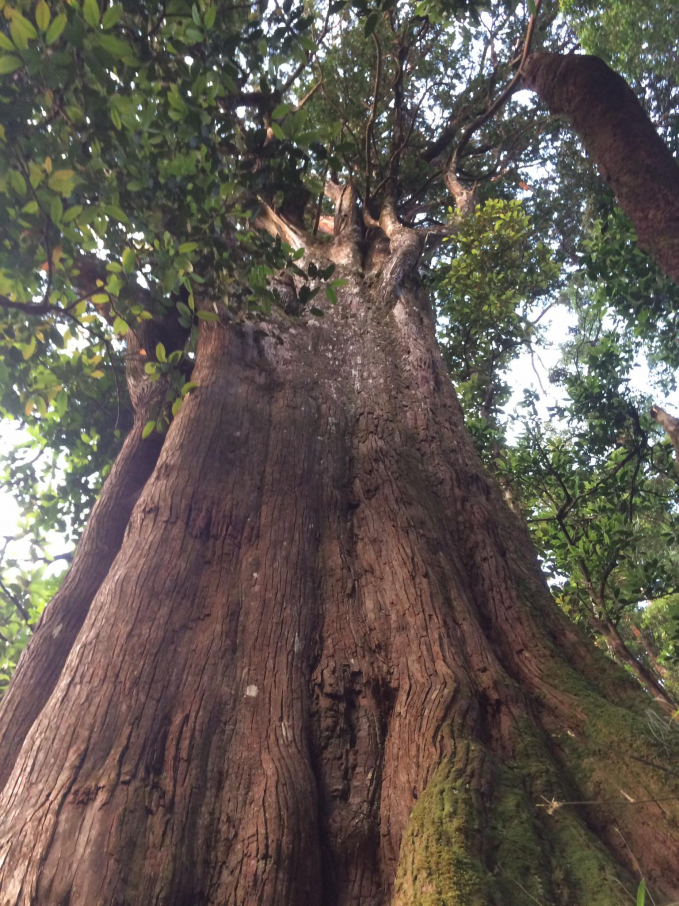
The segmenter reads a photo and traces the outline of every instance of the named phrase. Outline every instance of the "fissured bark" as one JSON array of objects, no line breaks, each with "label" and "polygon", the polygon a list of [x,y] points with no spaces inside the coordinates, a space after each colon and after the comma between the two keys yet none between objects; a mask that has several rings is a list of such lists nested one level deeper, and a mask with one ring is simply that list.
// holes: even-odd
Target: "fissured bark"
[{"label": "fissured bark", "polygon": [[634,94],[623,78],[608,67],[603,60],[593,56],[538,53],[529,56],[524,66],[523,79],[527,87],[536,92],[552,113],[565,115],[581,139],[585,148],[597,164],[603,178],[610,184],[620,206],[633,222],[640,246],[650,253],[669,277],[679,283],[679,167]]},{"label": "fissured bark", "polygon": [[75,554],[72,564],[59,589],[42,616],[37,629],[21,656],[12,682],[0,705],[0,791],[4,787],[27,733],[54,689],[70,651],[83,624],[93,600],[120,549],[133,508],[157,461],[163,439],[158,433],[147,439],[142,437],[145,424],[162,404],[167,388],[165,378],[153,384],[145,373],[140,343],[155,349],[155,341],[165,338],[165,331],[157,337],[159,327],[144,321],[128,341],[126,361],[126,381],[134,412],[134,421],[93,509]]},{"label": "fissured bark", "polygon": [[392,296],[347,265],[340,302],[320,320],[229,326],[202,323],[194,380],[200,385],[185,401],[132,515],[120,552],[99,589],[54,691],[28,734],[0,801],[0,906],[405,906],[440,903],[526,904],[526,892],[547,906],[619,906],[622,887],[634,890],[637,862],[654,893],[679,897],[679,841],[676,774],[668,763],[677,746],[649,699],[621,670],[585,641],[550,600],[527,535],[477,460],[437,349],[432,315],[418,286],[406,279]]}]

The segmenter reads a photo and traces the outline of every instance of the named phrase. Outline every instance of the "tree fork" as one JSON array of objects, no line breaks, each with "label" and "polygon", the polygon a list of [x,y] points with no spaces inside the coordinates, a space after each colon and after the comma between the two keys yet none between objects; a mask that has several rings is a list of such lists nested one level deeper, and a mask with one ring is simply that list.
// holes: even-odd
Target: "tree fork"
[{"label": "tree fork", "polygon": [[529,55],[522,69],[524,84],[536,93],[552,113],[566,116],[581,139],[586,150],[597,164],[604,180],[610,184],[622,209],[633,222],[640,246],[652,255],[666,274],[679,283],[679,166],[657,132],[629,85],[602,60],[594,56],[536,53]]}]

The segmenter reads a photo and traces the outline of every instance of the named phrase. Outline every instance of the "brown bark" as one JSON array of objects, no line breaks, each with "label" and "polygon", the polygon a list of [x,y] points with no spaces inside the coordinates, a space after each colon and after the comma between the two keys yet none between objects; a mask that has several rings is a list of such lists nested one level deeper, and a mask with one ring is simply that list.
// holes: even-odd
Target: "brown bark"
[{"label": "brown bark", "polygon": [[156,341],[168,340],[167,331],[145,321],[129,338],[126,362],[127,387],[134,410],[134,422],[93,509],[69,570],[59,590],[44,612],[36,630],[20,659],[12,682],[0,705],[0,791],[5,784],[27,734],[53,690],[94,598],[120,549],[133,508],[157,461],[163,438],[157,433],[148,438],[142,438],[143,427],[162,401],[167,389],[165,379],[151,383],[143,370],[146,359],[141,355],[142,345],[154,350]]},{"label": "brown bark", "polygon": [[679,420],[659,407],[653,406],[651,410],[651,415],[664,429],[672,443],[675,453],[677,463],[679,466]]},{"label": "brown bark", "polygon": [[671,694],[663,685],[660,677],[655,675],[629,650],[616,625],[607,619],[595,618],[593,624],[596,630],[602,634],[613,657],[624,666],[628,667],[656,701],[666,706],[672,710],[676,710],[676,705]]},{"label": "brown bark", "polygon": [[635,95],[623,78],[608,67],[601,59],[592,56],[537,53],[529,56],[523,68],[523,82],[538,95],[552,113],[566,115],[598,167],[602,176],[611,186],[622,210],[632,219],[640,246],[653,256],[666,274],[679,283],[679,166],[659,136]]},{"label": "brown bark", "polygon": [[[650,703],[621,670],[586,642],[551,602],[526,533],[478,462],[436,344],[432,312],[410,273],[420,247],[387,211],[382,222],[393,257],[364,278],[340,241],[338,274],[349,281],[326,318],[237,325],[201,324],[194,392],[186,399],[133,513],[120,551],[99,590],[53,693],[29,733],[0,800],[0,906],[411,906],[446,902],[477,906],[518,906],[528,893],[547,906],[619,906],[621,883],[633,889],[636,858],[654,892],[679,896],[679,845],[677,783],[644,720]],[[593,800],[594,805],[558,805],[570,800]]]}]

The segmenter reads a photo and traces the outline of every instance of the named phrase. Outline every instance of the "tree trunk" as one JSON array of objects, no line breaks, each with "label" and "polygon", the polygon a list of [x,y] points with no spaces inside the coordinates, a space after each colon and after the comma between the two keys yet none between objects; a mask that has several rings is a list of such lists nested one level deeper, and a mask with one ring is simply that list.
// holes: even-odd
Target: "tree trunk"
[{"label": "tree trunk", "polygon": [[601,633],[612,656],[622,665],[628,668],[656,701],[665,705],[672,711],[676,710],[676,704],[671,693],[663,684],[661,674],[650,669],[630,651],[617,626],[608,617],[598,614],[592,617],[591,624],[595,630]]},{"label": "tree trunk", "polygon": [[325,318],[236,325],[202,323],[194,378],[200,386],[185,401],[132,515],[120,552],[100,587],[55,688],[28,735],[0,800],[0,906],[431,906],[435,904],[617,906],[638,886],[638,862],[654,895],[679,898],[679,836],[676,774],[662,764],[677,756],[679,735],[668,729],[659,742],[654,704],[624,672],[584,640],[550,600],[527,535],[476,458],[436,345],[432,311],[404,262],[417,258],[412,246],[394,234],[379,267],[388,278],[359,274],[349,253],[336,273],[349,281]]},{"label": "tree trunk", "polygon": [[608,67],[603,60],[593,56],[538,53],[529,55],[523,70],[524,83],[539,96],[552,113],[566,115],[581,139],[585,148],[599,167],[601,175],[610,185],[621,208],[633,222],[640,246],[651,254],[662,268],[675,282],[679,282],[679,167],[634,94],[623,78]]},{"label": "tree trunk", "polygon": [[140,343],[154,349],[156,340],[166,339],[166,332],[153,323],[143,322],[128,341],[126,364],[127,385],[134,412],[134,422],[93,509],[69,570],[56,594],[42,615],[37,631],[30,640],[18,663],[14,678],[0,708],[0,791],[4,787],[27,733],[54,689],[69,654],[87,615],[91,604],[120,549],[133,508],[157,461],[163,438],[157,434],[146,440],[142,435],[145,424],[163,400],[168,387],[165,378],[152,384],[145,373]]}]

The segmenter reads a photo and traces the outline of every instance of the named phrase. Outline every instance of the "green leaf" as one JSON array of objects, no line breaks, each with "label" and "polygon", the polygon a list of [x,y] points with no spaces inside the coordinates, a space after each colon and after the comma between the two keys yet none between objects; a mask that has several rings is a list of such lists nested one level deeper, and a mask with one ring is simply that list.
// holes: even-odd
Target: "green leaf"
[{"label": "green leaf", "polygon": [[285,135],[280,125],[275,122],[271,124],[271,130],[275,137],[280,140],[285,140]]},{"label": "green leaf", "polygon": [[75,175],[73,170],[67,169],[61,169],[53,172],[48,181],[48,185],[53,191],[57,192],[66,197],[71,195],[74,187],[74,181]]},{"label": "green leaf", "polygon": [[120,223],[127,224],[129,223],[129,219],[123,210],[118,206],[110,204],[105,204],[104,208],[107,214],[110,217],[116,220]]},{"label": "green leaf", "polygon": [[151,375],[155,374],[158,370],[157,363],[153,362],[147,362],[144,367],[145,373]]},{"label": "green leaf", "polygon": [[27,189],[26,181],[22,175],[17,171],[11,170],[8,174],[9,183],[16,193],[22,196],[25,196]]},{"label": "green leaf", "polygon": [[67,23],[67,17],[65,13],[61,13],[55,17],[47,31],[45,39],[46,44],[49,46],[55,43],[61,35]]},{"label": "green leaf", "polygon": [[159,362],[163,363],[167,363],[166,351],[164,346],[162,343],[158,343],[156,347],[156,357]]},{"label": "green leaf", "polygon": [[291,108],[288,103],[282,103],[273,110],[272,115],[272,119],[281,119],[287,115]]},{"label": "green leaf", "polygon": [[325,287],[325,293],[326,297],[333,305],[337,303],[337,294],[336,289],[332,286],[329,285]]},{"label": "green leaf", "polygon": [[37,39],[38,34],[33,24],[14,8],[11,12],[10,32],[15,45],[22,50],[27,49],[29,40]]},{"label": "green leaf", "polygon": [[207,311],[197,311],[196,314],[198,318],[205,321],[209,321],[214,322],[219,321],[219,316],[215,312]]},{"label": "green leaf", "polygon": [[187,27],[185,33],[185,40],[187,44],[194,44],[199,42],[203,40],[203,36],[202,32],[198,29],[193,27]]},{"label": "green leaf", "polygon": [[176,416],[181,407],[183,401],[181,397],[177,397],[174,402],[172,406],[172,416]]},{"label": "green leaf", "polygon": [[36,23],[41,32],[45,32],[48,28],[51,18],[50,9],[45,0],[41,0],[37,5],[35,19],[36,17]]},{"label": "green leaf", "polygon": [[22,212],[28,214],[34,214],[38,212],[39,208],[37,201],[33,200],[25,205],[22,209]]},{"label": "green leaf", "polygon": [[646,890],[645,879],[642,879],[638,889],[637,898],[637,906],[645,906],[646,894]]},{"label": "green leaf", "polygon": [[142,432],[142,438],[145,439],[150,436],[153,432],[156,426],[155,420],[148,420],[145,425]]},{"label": "green leaf", "polygon": [[0,74],[3,75],[9,74],[15,71],[24,64],[23,62],[19,57],[8,54],[0,54]]},{"label": "green leaf", "polygon": [[15,52],[16,48],[12,41],[2,32],[0,32],[0,49],[7,50],[11,52]]},{"label": "green leaf", "polygon": [[50,215],[53,223],[57,224],[61,222],[63,215],[63,202],[59,196],[54,196],[51,201],[50,206]]},{"label": "green leaf", "polygon": [[131,46],[124,40],[112,35],[99,33],[97,36],[97,42],[107,53],[116,58],[122,59],[128,57],[133,58],[134,55]]},{"label": "green leaf", "polygon": [[83,0],[83,15],[87,23],[93,28],[98,28],[100,21],[100,12],[97,0]]},{"label": "green leaf", "polygon": [[82,205],[73,205],[66,211],[63,217],[63,222],[67,223],[74,220],[82,213],[83,209]]},{"label": "green leaf", "polygon": [[113,329],[115,333],[122,336],[126,334],[129,330],[129,326],[125,320],[118,315],[113,322]]},{"label": "green leaf", "polygon": [[321,309],[312,306],[310,309],[310,313],[315,316],[318,317],[324,317],[324,313]]},{"label": "green leaf", "polygon": [[179,246],[178,253],[183,254],[193,251],[198,247],[198,243],[194,242],[186,242]]},{"label": "green leaf", "polygon": [[21,349],[24,360],[30,359],[34,353],[36,348],[36,338],[34,334],[28,344],[22,344]]},{"label": "green leaf", "polygon": [[125,248],[122,253],[122,263],[125,274],[130,274],[134,273],[136,264],[136,255],[134,250],[130,248]]},{"label": "green leaf", "polygon": [[68,396],[65,390],[61,390],[57,395],[54,401],[55,409],[60,418],[64,415],[66,411],[68,402]]},{"label": "green leaf", "polygon": [[199,386],[197,382],[190,381],[184,384],[181,389],[181,396],[184,397],[193,390]]},{"label": "green leaf", "polygon": [[204,24],[206,29],[210,29],[214,26],[216,18],[217,8],[216,2],[213,2],[208,8],[205,13],[204,18]]},{"label": "green leaf", "polygon": [[105,31],[117,24],[123,13],[123,6],[120,4],[115,4],[107,9],[104,14],[102,20],[102,27]]}]

